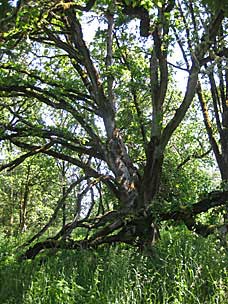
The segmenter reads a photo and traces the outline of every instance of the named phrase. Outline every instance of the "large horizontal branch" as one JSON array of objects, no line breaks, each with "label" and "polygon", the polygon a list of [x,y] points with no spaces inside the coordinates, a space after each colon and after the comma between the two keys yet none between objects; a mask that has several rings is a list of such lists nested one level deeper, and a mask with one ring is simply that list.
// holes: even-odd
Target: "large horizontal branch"
[{"label": "large horizontal branch", "polygon": [[33,247],[31,247],[18,259],[22,260],[29,259],[33,259],[38,255],[40,251],[47,249],[54,249],[52,250],[61,249],[80,249],[87,248],[87,242],[85,241],[80,241],[74,242],[74,246],[73,247],[72,241],[58,241],[51,239],[45,241],[36,243]]},{"label": "large horizontal branch", "polygon": [[[74,250],[86,248],[96,248],[100,245],[106,243],[124,242],[133,245],[137,245],[137,240],[135,236],[141,237],[143,239],[138,241],[138,245],[143,244],[144,241],[151,240],[151,236],[140,234],[143,223],[147,221],[147,218],[138,218],[132,219],[127,223],[128,214],[122,214],[122,216],[117,212],[110,212],[102,217],[104,220],[102,228],[94,233],[91,237],[76,241],[70,239],[59,240],[55,238],[50,239],[43,242],[40,242],[29,248],[22,257],[24,259],[29,259],[33,258],[41,251],[47,249],[70,249]],[[160,220],[167,220],[184,221],[188,228],[195,231],[195,232],[204,236],[214,232],[217,226],[209,226],[198,223],[196,223],[194,218],[196,215],[207,211],[211,208],[220,206],[228,202],[228,191],[221,192],[215,191],[208,194],[208,197],[195,204],[188,208],[183,208],[175,212],[171,212],[163,214],[160,214]],[[72,224],[76,227],[80,227],[81,225],[80,221]],[[135,228],[137,230],[131,232],[131,228]],[[153,232],[153,226],[152,228],[149,232]]]},{"label": "large horizontal branch", "polygon": [[214,191],[210,193],[206,197],[197,203],[193,204],[193,205],[180,208],[178,210],[169,212],[167,213],[161,213],[159,216],[162,221],[167,220],[181,220],[185,221],[189,218],[196,216],[213,208],[225,205],[228,201],[228,191]]},{"label": "large horizontal branch", "polygon": [[213,225],[209,224],[205,224],[201,223],[199,219],[197,219],[197,215],[208,211],[213,208],[227,206],[228,202],[228,191],[220,192],[222,191],[215,191],[210,193],[203,199],[197,203],[196,203],[191,206],[186,206],[178,209],[178,210],[166,213],[161,213],[159,217],[161,221],[172,220],[177,222],[182,221],[186,225],[189,230],[193,231],[199,235],[205,237],[216,232],[221,233],[225,229],[227,232],[228,226],[226,223]]},{"label": "large horizontal branch", "polygon": [[9,171],[12,170],[23,162],[28,158],[35,155],[43,152],[51,147],[51,146],[55,143],[51,141],[43,146],[32,149],[30,152],[24,154],[12,161],[6,164],[1,165],[0,168],[0,172],[6,169]]},{"label": "large horizontal branch", "polygon": [[[98,148],[100,140],[98,136],[95,133],[93,129],[85,120],[79,113],[77,109],[73,107],[70,103],[66,102],[64,98],[56,96],[55,94],[46,90],[40,88],[36,86],[28,85],[24,86],[14,85],[0,85],[1,97],[14,97],[25,96],[31,98],[35,98],[45,104],[55,109],[59,109],[64,110],[72,114],[72,115],[92,138],[96,141]],[[6,94],[3,93],[6,92]]]},{"label": "large horizontal branch", "polygon": [[[74,157],[64,154],[65,153],[55,151],[51,149],[47,150],[44,150],[42,151],[43,153],[54,157],[54,158],[64,160],[85,170],[85,172],[87,172],[89,176],[94,177],[100,177],[100,175],[97,171],[92,168],[86,163],[85,163]],[[12,139],[11,142],[22,149],[31,150],[39,149],[40,147],[35,145],[26,143],[21,141],[19,141],[16,139]]]},{"label": "large horizontal branch", "polygon": [[84,143],[70,132],[61,130],[57,128],[52,127],[49,129],[42,128],[39,126],[35,126],[31,124],[27,124],[24,120],[25,127],[19,127],[7,125],[0,124],[1,129],[8,132],[0,135],[0,140],[8,139],[9,140],[19,138],[25,138],[32,135],[34,137],[42,139],[47,139],[52,141],[64,148],[68,149],[71,152],[76,152],[79,154],[83,154],[97,158],[97,159],[104,160],[104,157],[100,150],[98,151],[96,144],[88,140]]},{"label": "large horizontal branch", "polygon": [[[10,71],[14,71],[22,75],[25,75],[31,79],[34,79],[42,83],[54,88],[61,89],[61,94],[64,96],[71,98],[76,98],[79,100],[85,101],[87,103],[92,106],[95,106],[90,102],[92,101],[91,96],[83,92],[81,92],[77,90],[72,87],[67,86],[67,82],[65,87],[64,85],[63,87],[62,83],[57,82],[52,79],[45,78],[45,79],[40,76],[42,75],[39,75],[39,71],[33,70],[27,70],[17,66],[8,64],[1,64],[0,67],[1,69]],[[66,55],[61,55],[66,57],[68,56]]]},{"label": "large horizontal branch", "polygon": [[34,246],[29,248],[24,254],[20,256],[19,260],[33,259],[42,251],[48,249],[58,250],[59,249],[72,250],[91,249],[96,249],[99,245],[104,244],[111,244],[119,242],[124,242],[124,243],[133,245],[135,241],[128,237],[125,237],[121,235],[117,234],[118,235],[111,235],[102,237],[104,238],[99,238],[92,242],[86,241],[88,240],[83,240],[75,241],[71,239],[57,241],[59,240],[49,239],[45,241],[36,243]]}]

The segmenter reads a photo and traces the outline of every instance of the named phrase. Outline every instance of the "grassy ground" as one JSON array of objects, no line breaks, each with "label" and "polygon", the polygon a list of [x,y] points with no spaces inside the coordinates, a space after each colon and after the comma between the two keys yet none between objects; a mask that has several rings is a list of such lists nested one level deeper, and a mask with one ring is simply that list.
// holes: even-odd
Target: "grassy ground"
[{"label": "grassy ground", "polygon": [[122,246],[101,249],[97,251],[88,251],[74,252],[70,251],[57,253],[53,256],[41,256],[32,261],[26,261],[18,263],[12,249],[15,244],[15,240],[2,237],[0,241],[0,303],[5,304],[42,304],[76,304],[104,304],[134,304],[153,303],[192,304],[196,303],[205,304],[219,303],[223,304],[228,303],[228,255],[224,248],[220,248],[212,238],[204,239],[194,236],[187,232],[164,232],[163,237],[152,256],[143,256],[133,249]]}]

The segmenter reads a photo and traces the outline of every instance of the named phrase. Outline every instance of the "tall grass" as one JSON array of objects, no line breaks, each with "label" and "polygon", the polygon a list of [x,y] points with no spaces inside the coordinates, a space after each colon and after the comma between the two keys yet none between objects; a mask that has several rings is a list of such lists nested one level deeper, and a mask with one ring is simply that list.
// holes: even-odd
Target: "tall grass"
[{"label": "tall grass", "polygon": [[52,256],[50,252],[32,261],[17,262],[13,250],[15,239],[7,240],[2,237],[0,241],[0,303],[5,304],[42,304],[59,304],[63,303],[94,304],[134,304],[153,303],[192,304],[196,303],[205,304],[219,303],[223,304],[228,303],[228,274],[227,270],[228,258],[226,250],[220,247],[213,238],[204,239],[193,235],[185,231],[173,232],[163,232],[162,239],[153,253],[147,256],[141,254],[132,248],[121,245],[109,248],[105,247],[96,251],[85,250],[77,252],[69,251],[59,252]]}]

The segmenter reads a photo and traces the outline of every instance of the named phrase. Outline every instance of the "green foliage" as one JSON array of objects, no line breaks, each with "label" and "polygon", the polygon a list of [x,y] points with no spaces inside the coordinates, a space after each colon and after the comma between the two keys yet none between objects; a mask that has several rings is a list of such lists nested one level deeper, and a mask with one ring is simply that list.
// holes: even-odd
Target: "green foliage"
[{"label": "green foliage", "polygon": [[0,3],[0,24],[2,27],[1,20],[1,19],[5,18],[10,15],[11,11],[12,11],[12,7],[9,0],[1,0]]},{"label": "green foliage", "polygon": [[208,5],[209,8],[213,10],[212,11],[216,12],[217,11],[222,9],[222,11],[223,9],[225,13],[228,17],[228,3],[227,1],[213,0],[202,0],[204,4]]},{"label": "green foliage", "polygon": [[227,269],[228,257],[227,252],[215,242],[213,238],[204,239],[192,235],[185,231],[172,230],[163,233],[163,237],[152,256],[144,256],[132,249],[122,246],[101,249],[97,251],[62,252],[52,256],[55,252],[50,251],[50,255],[44,255],[32,261],[17,263],[8,241],[2,236],[0,243],[0,295],[2,304],[28,304],[32,303],[41,304],[79,303],[100,304],[117,304],[148,303],[158,304],[162,303],[191,304],[201,303],[214,304],[228,304],[227,297],[228,276]]},{"label": "green foliage", "polygon": [[[40,155],[27,160],[13,171],[0,174],[0,182],[1,186],[0,193],[1,200],[0,204],[1,222],[2,228],[9,234],[16,234],[20,231],[21,211],[22,213],[21,206],[23,202],[25,205],[25,227],[22,228],[38,231],[52,213],[54,203],[60,194],[61,188],[58,183],[58,176],[59,172],[54,160],[50,158],[45,158]],[[28,191],[28,195],[25,202],[24,200],[26,191]]]}]

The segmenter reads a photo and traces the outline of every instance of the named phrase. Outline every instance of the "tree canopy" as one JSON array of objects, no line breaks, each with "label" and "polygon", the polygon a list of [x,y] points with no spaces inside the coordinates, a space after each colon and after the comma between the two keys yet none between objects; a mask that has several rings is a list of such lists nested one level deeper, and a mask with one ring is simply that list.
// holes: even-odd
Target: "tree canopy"
[{"label": "tree canopy", "polygon": [[[227,4],[214,1],[187,1],[183,0],[125,1],[94,0],[84,1],[17,1],[15,6],[9,1],[2,1],[0,29],[0,137],[3,157],[1,171],[11,171],[23,168],[23,195],[21,199],[20,218],[21,232],[25,226],[29,192],[38,191],[36,186],[44,179],[42,192],[46,197],[49,219],[26,245],[30,244],[43,234],[57,221],[52,237],[36,243],[26,251],[25,257],[32,258],[44,248],[95,248],[103,243],[125,242],[143,249],[154,244],[159,235],[159,226],[162,222],[171,220],[177,223],[183,223],[190,229],[203,235],[213,232],[216,227],[200,221],[198,215],[219,207],[221,212],[225,213],[227,200],[228,158],[227,131],[228,124],[227,13]],[[218,166],[221,174],[221,186],[218,190],[208,176],[214,166]],[[39,174],[39,170],[47,167],[47,176]],[[64,217],[60,226],[60,209]],[[2,173],[3,183],[8,178]],[[218,226],[227,224],[218,220]],[[7,198],[11,194],[2,190]],[[78,229],[81,234],[74,237]],[[213,151],[215,160],[210,156]]]}]

